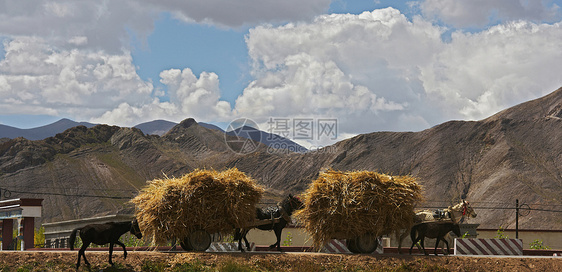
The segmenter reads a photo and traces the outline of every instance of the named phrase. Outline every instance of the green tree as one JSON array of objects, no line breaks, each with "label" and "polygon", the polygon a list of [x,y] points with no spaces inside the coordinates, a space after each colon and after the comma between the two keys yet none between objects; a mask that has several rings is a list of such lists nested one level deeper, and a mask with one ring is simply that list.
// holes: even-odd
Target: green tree
[{"label": "green tree", "polygon": [[44,248],[45,246],[45,236],[44,231],[45,233],[45,229],[42,225],[39,229],[35,229],[34,232],[34,247],[37,248]]}]

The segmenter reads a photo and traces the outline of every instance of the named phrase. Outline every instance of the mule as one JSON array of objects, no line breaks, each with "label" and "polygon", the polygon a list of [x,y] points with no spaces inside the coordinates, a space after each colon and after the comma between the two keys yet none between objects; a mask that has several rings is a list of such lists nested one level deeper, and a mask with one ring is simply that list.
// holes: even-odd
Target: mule
[{"label": "mule", "polygon": [[450,206],[447,208],[434,211],[429,210],[425,210],[417,212],[413,223],[418,223],[432,221],[443,220],[447,220],[451,221],[455,223],[463,223],[466,218],[474,218],[478,216],[468,201],[462,200],[463,201],[453,206]]},{"label": "mule", "polygon": [[[476,213],[468,201],[462,200],[461,202],[453,206],[450,206],[447,208],[435,211],[428,210],[424,210],[416,212],[414,218],[413,224],[418,224],[424,222],[430,222],[443,221],[447,222],[460,223],[464,222],[465,218],[474,218],[478,215]],[[401,255],[401,245],[404,239],[408,234],[408,230],[399,230],[395,232],[395,236],[398,242],[398,251]],[[449,235],[446,235],[447,240],[451,240]]]},{"label": "mule", "polygon": [[79,228],[74,229],[71,234],[69,242],[71,250],[74,250],[74,244],[76,240],[76,236],[78,231],[83,244],[78,253],[78,258],[76,266],[76,269],[79,269],[81,256],[83,256],[85,264],[90,267],[90,264],[85,255],[86,248],[92,243],[99,245],[103,245],[109,243],[109,264],[113,266],[112,258],[113,248],[114,244],[120,245],[123,249],[124,253],[124,260],[127,256],[127,252],[124,244],[118,240],[125,232],[129,232],[141,240],[142,236],[137,220],[135,218],[133,221],[121,222],[111,222],[100,224],[92,224]]},{"label": "mule", "polygon": [[443,241],[447,247],[446,255],[448,255],[450,249],[448,241],[444,237],[451,231],[459,237],[461,236],[459,224],[451,222],[427,222],[425,223],[417,224],[412,227],[410,234],[412,240],[412,244],[410,248],[410,254],[412,254],[412,250],[415,244],[419,241],[421,241],[422,250],[425,255],[429,254],[425,251],[424,240],[426,238],[436,238],[435,251],[436,257],[438,254],[437,250],[439,242]]},{"label": "mule", "polygon": [[290,194],[276,206],[264,208],[256,208],[256,217],[258,220],[279,218],[278,222],[273,222],[272,224],[268,224],[253,226],[246,228],[237,228],[235,231],[234,239],[238,241],[238,249],[243,252],[242,241],[243,239],[245,242],[246,248],[251,248],[246,237],[247,233],[253,228],[257,228],[261,230],[273,230],[276,236],[276,242],[268,247],[271,249],[275,248],[279,251],[281,251],[280,243],[281,239],[282,231],[291,221],[290,217],[294,211],[301,209],[303,207],[303,203],[299,198]]}]

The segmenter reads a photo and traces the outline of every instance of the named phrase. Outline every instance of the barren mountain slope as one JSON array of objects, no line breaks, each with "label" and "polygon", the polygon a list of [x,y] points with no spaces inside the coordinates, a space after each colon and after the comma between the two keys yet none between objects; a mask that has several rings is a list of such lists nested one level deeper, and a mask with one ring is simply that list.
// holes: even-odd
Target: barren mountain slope
[{"label": "barren mountain slope", "polygon": [[[91,128],[76,127],[41,141],[29,141],[22,138],[0,141],[0,189],[12,191],[11,197],[44,197],[44,222],[49,222],[81,218],[106,213],[114,213],[127,208],[125,204],[146,181],[165,176],[180,176],[197,168],[215,168],[236,167],[252,176],[271,192],[281,195],[290,192],[303,192],[322,169],[331,168],[339,170],[373,170],[396,175],[410,174],[416,176],[424,187],[427,207],[445,207],[466,197],[477,210],[478,217],[470,221],[488,228],[513,227],[515,218],[513,208],[516,198],[534,208],[560,210],[562,203],[562,88],[544,97],[515,106],[482,121],[451,121],[420,132],[378,132],[360,135],[317,151],[303,154],[278,152],[272,154],[261,144],[256,152],[244,155],[234,153],[228,147],[223,133],[200,126],[192,119],[186,119],[161,137],[144,135],[139,129],[113,127],[102,125]],[[520,219],[522,228],[562,228],[560,213],[532,211],[529,215]]]},{"label": "barren mountain slope", "polygon": [[0,188],[10,190],[9,198],[43,198],[43,222],[60,221],[118,212],[124,209],[131,209],[126,203],[147,181],[165,176],[180,176],[204,165],[198,158],[211,158],[218,154],[226,154],[220,158],[232,156],[226,149],[224,141],[210,141],[220,133],[200,127],[196,123],[186,120],[189,125],[181,123],[174,132],[167,135],[173,139],[144,135],[140,130],[133,128],[123,128],[101,125],[88,129],[82,126],[70,129],[56,136],[39,141],[29,141],[22,138],[6,141],[0,145]]},{"label": "barren mountain slope", "polygon": [[[420,132],[378,132],[360,135],[340,142],[321,151],[304,154],[277,155],[257,153],[238,158],[226,165],[237,167],[252,174],[276,192],[289,191],[298,193],[306,189],[311,180],[317,177],[319,171],[328,168],[339,170],[372,170],[397,175],[415,175],[424,187],[425,207],[446,207],[463,199],[469,200],[478,211],[479,217],[470,221],[487,228],[514,227],[515,222],[514,209],[516,198],[532,208],[562,210],[562,114],[562,88],[545,97],[518,105],[481,121],[451,121]],[[562,220],[558,213],[534,211],[519,220],[522,228],[562,228]]]},{"label": "barren mountain slope", "polygon": [[[489,228],[514,227],[514,210],[505,208],[514,208],[516,198],[534,208],[561,210],[559,206],[550,207],[550,205],[562,205],[562,118],[562,88],[546,96],[511,108],[482,121],[451,121],[420,132],[379,132],[361,135],[338,143],[333,147],[334,152],[328,161],[325,154],[312,158],[292,158],[292,166],[278,171],[283,172],[299,171],[305,173],[315,172],[305,169],[310,167],[317,171],[325,166],[340,170],[373,170],[398,175],[410,174],[418,177],[424,187],[426,202],[422,206],[431,207],[444,207],[466,198],[478,209],[479,217],[470,221]],[[532,211],[529,215],[520,219],[521,226],[525,228],[562,228],[562,220],[559,213]],[[286,185],[282,189],[301,188],[306,186]],[[307,161],[316,162],[309,167]]]}]

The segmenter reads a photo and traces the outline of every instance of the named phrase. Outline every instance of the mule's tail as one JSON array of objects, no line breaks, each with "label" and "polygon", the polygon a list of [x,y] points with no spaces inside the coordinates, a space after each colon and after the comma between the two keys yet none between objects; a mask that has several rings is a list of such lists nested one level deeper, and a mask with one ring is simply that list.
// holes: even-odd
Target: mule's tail
[{"label": "mule's tail", "polygon": [[69,240],[70,250],[74,250],[74,246],[76,239],[77,232],[79,229],[80,228],[75,228],[77,229],[74,229],[71,233]]}]

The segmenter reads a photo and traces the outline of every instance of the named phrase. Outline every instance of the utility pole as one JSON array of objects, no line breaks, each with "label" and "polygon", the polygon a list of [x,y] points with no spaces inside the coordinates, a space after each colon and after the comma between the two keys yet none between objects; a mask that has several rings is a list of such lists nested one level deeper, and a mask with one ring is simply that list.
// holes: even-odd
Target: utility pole
[{"label": "utility pole", "polygon": [[519,201],[520,200],[516,199],[516,239],[518,239],[519,222]]}]

